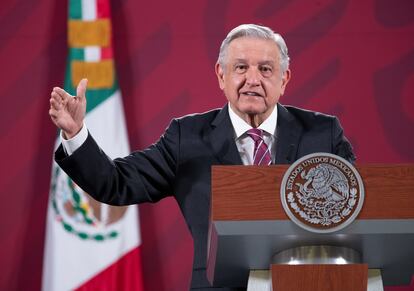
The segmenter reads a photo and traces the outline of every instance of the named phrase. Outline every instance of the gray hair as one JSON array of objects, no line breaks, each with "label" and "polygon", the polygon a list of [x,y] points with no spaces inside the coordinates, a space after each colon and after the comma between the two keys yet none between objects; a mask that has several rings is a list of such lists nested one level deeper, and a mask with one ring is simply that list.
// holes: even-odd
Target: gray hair
[{"label": "gray hair", "polygon": [[223,69],[225,68],[225,61],[228,47],[231,42],[236,39],[242,37],[250,37],[262,39],[271,40],[275,42],[279,49],[280,53],[280,67],[282,75],[284,74],[289,67],[289,63],[290,59],[288,55],[288,50],[286,44],[284,40],[280,34],[276,33],[271,29],[267,27],[254,24],[243,24],[238,26],[231,30],[223,41],[221,45],[218,60],[218,62]]}]

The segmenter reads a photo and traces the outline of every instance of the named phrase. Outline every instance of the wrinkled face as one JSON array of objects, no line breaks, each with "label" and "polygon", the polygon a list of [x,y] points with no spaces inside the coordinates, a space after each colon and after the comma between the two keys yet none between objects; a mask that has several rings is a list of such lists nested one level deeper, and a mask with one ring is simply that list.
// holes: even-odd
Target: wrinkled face
[{"label": "wrinkled face", "polygon": [[282,75],[280,68],[280,55],[278,46],[273,41],[263,39],[248,37],[242,37],[234,40],[229,44],[226,55],[224,69],[216,63],[216,72],[220,86],[229,102],[232,109],[243,119],[250,124],[253,119],[261,123],[269,116],[283,93],[290,78],[290,70]]}]

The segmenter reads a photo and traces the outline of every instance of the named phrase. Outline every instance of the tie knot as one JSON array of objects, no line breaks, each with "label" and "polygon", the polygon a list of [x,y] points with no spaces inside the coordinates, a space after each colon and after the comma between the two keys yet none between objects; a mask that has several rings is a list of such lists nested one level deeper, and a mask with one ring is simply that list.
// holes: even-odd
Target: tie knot
[{"label": "tie knot", "polygon": [[254,128],[247,130],[247,134],[256,142],[263,139],[263,130],[255,128]]}]

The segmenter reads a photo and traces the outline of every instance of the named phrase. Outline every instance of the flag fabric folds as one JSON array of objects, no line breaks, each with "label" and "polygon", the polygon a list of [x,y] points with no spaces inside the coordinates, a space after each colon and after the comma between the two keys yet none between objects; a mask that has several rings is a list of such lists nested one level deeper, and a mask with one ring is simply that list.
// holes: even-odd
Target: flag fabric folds
[{"label": "flag fabric folds", "polygon": [[[136,206],[122,207],[107,206],[94,200],[81,189],[53,162],[48,211],[42,287],[44,291],[71,290],[143,290],[139,255],[140,236]],[[86,125],[103,150],[112,158],[126,155],[130,152],[121,96],[116,78],[113,55],[109,0],[69,0],[68,38],[69,54],[66,69],[65,90],[75,96],[77,83],[83,78],[88,78]],[[60,142],[57,135],[56,147]]]}]

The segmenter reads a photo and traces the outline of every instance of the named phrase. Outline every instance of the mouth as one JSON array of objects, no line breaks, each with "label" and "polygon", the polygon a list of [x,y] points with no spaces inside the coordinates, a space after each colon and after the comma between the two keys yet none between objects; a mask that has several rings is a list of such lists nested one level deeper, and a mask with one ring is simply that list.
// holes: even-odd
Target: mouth
[{"label": "mouth", "polygon": [[240,95],[248,96],[259,97],[263,97],[260,93],[252,91],[242,91],[244,92],[240,92]]}]

